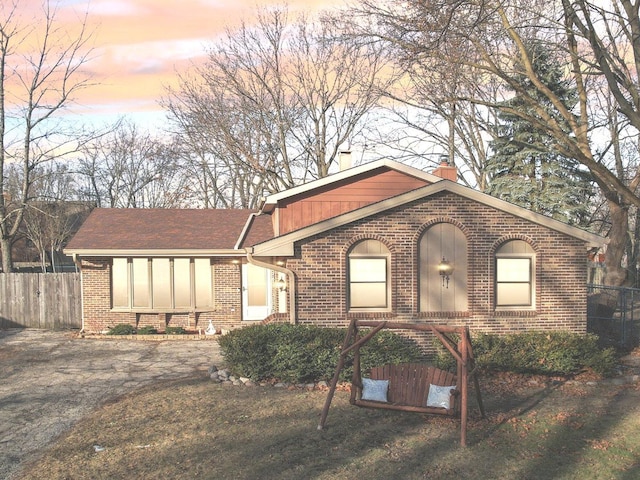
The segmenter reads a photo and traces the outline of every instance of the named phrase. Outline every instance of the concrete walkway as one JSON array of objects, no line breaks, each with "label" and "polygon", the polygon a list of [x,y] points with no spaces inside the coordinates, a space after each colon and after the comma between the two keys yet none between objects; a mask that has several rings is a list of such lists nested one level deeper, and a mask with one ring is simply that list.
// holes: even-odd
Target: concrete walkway
[{"label": "concrete walkway", "polygon": [[134,341],[130,340],[83,339],[70,332],[56,332],[28,329],[0,330],[0,479],[9,479],[17,470],[21,463],[39,452],[56,437],[68,429],[77,421],[108,400],[159,380],[183,378],[195,375],[206,376],[209,366],[223,364],[217,340]]}]

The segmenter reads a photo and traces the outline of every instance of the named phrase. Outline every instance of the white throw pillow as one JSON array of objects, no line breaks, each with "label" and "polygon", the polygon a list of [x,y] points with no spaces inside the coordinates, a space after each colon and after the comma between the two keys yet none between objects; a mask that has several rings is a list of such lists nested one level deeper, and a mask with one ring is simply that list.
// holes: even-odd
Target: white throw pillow
[{"label": "white throw pillow", "polygon": [[388,390],[389,380],[374,380],[367,378],[362,378],[363,386],[361,400],[370,400],[382,402],[387,402],[387,394]]},{"label": "white throw pillow", "polygon": [[443,408],[449,410],[450,408],[450,402],[451,390],[455,390],[456,386],[442,386],[430,384],[427,402],[427,407],[434,407]]}]

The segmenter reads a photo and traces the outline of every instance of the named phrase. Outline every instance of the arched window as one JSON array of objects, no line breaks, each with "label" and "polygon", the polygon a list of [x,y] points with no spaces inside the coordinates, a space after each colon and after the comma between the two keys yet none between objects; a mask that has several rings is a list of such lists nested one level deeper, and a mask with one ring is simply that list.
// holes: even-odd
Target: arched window
[{"label": "arched window", "polygon": [[529,308],[534,307],[535,275],[535,253],[532,247],[526,242],[522,240],[510,240],[501,245],[496,252],[495,265],[495,289],[496,307],[515,308]]},{"label": "arched window", "polygon": [[359,242],[352,247],[348,254],[348,294],[349,310],[353,311],[364,310],[390,310],[391,306],[390,269],[390,252],[382,242],[370,238]]},{"label": "arched window", "polygon": [[[444,222],[435,224],[427,229],[420,238],[419,245],[419,307],[421,312],[443,312],[468,311],[467,276],[467,240],[463,231],[454,224]],[[440,274],[439,266],[443,260],[447,262],[453,270],[448,279]]]}]

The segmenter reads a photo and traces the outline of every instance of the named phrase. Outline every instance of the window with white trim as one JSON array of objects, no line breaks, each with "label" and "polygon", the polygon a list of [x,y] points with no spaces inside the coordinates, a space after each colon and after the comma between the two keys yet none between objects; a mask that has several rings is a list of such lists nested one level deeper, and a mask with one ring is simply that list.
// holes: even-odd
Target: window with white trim
[{"label": "window with white trim", "polygon": [[534,304],[534,289],[535,253],[532,247],[526,242],[522,240],[512,240],[503,244],[496,252],[496,307],[511,308],[532,308]]},{"label": "window with white trim", "polygon": [[390,253],[386,246],[377,240],[368,239],[357,243],[350,251],[348,255],[348,295],[349,309],[353,311],[374,310],[389,310],[391,305],[390,298]]},{"label": "window with white trim", "polygon": [[185,309],[194,310],[211,308],[214,304],[213,285],[213,266],[209,258],[169,258],[165,257],[143,258],[112,258],[112,308],[128,310],[172,311]]}]

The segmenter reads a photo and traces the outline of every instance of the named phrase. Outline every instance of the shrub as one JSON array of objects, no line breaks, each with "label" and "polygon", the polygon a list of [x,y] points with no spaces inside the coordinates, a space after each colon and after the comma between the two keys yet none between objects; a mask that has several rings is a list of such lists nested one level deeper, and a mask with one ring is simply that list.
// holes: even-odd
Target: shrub
[{"label": "shrub", "polygon": [[143,326],[145,327],[138,328],[137,333],[139,335],[150,335],[157,334],[158,330],[155,328],[151,326]]},{"label": "shrub", "polygon": [[135,329],[132,325],[128,324],[118,324],[108,330],[107,335],[132,335],[136,333]]},{"label": "shrub", "polygon": [[[222,352],[229,367],[235,374],[245,376],[255,380],[274,379],[295,383],[303,383],[322,380],[329,380],[333,377],[344,338],[346,334],[346,329],[324,328],[313,326],[282,324],[269,324],[252,326],[232,331],[219,339]],[[414,342],[384,330],[377,335],[365,346],[361,349],[361,367],[363,372],[372,366],[394,363],[416,361],[421,358],[420,350]],[[352,373],[352,358],[350,358],[341,374],[341,380],[350,380]]]},{"label": "shrub", "polygon": [[[552,374],[566,375],[576,373],[585,368],[590,368],[598,374],[609,375],[616,366],[616,355],[613,349],[600,350],[597,336],[590,334],[584,335],[566,332],[528,332],[528,333],[505,335],[482,334],[473,337],[472,343],[476,364],[481,368],[489,370],[510,371],[519,373]],[[452,357],[442,346],[437,346],[436,364],[442,368],[449,368],[455,364]]]},{"label": "shrub", "polygon": [[173,327],[168,325],[165,329],[165,334],[176,335],[181,335],[186,333],[185,329],[183,327],[177,326]]}]

